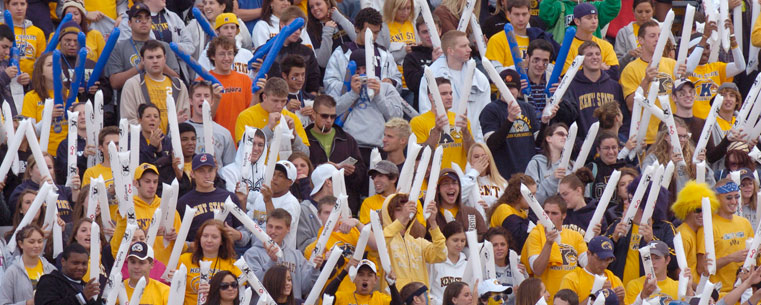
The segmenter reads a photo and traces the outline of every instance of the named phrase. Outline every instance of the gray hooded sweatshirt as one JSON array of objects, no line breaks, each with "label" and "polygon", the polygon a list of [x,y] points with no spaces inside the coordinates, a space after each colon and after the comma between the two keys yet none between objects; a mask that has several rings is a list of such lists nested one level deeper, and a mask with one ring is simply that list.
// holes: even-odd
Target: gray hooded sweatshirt
[{"label": "gray hooded sweatshirt", "polygon": [[[28,276],[21,257],[19,255],[7,269],[3,278],[3,283],[0,287],[0,304],[4,305],[8,304],[19,305],[24,305],[27,300],[33,299],[34,295],[34,289],[31,281]],[[57,269],[44,258],[40,257],[41,262],[43,265],[44,274],[48,274]]]},{"label": "gray hooded sweatshirt", "polygon": [[274,263],[260,241],[255,240],[251,248],[245,252],[244,257],[246,261],[252,270],[259,279],[263,279],[265,272],[272,267],[276,265],[282,265],[288,268],[292,276],[292,291],[295,299],[304,299],[308,295],[318,276],[321,270],[312,267],[304,257],[302,253],[295,249],[286,247],[280,246],[283,252],[283,258]]},{"label": "gray hooded sweatshirt", "polygon": [[381,81],[380,92],[375,94],[372,100],[367,101],[367,96],[363,88],[361,96],[353,91],[346,92],[337,99],[336,113],[343,115],[350,107],[352,109],[344,120],[343,130],[354,137],[360,147],[382,147],[382,142],[385,122],[394,117],[403,117],[403,111],[402,105],[403,101],[396,89],[390,84]]}]

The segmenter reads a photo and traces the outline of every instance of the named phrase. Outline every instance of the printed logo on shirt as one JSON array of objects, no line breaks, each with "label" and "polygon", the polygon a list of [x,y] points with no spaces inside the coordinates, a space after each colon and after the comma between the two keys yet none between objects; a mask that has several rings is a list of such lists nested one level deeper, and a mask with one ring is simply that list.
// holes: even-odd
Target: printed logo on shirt
[{"label": "printed logo on shirt", "polygon": [[442,288],[446,287],[451,284],[454,283],[458,282],[462,282],[462,277],[458,277],[446,276],[441,278],[440,279],[440,285]]},{"label": "printed logo on shirt", "polygon": [[549,267],[553,270],[561,270],[568,271],[572,270],[577,266],[578,258],[578,254],[575,248],[569,245],[560,242],[559,247],[561,253],[562,261],[562,265],[560,266],[554,265]]},{"label": "printed logo on shirt", "polygon": [[659,91],[658,95],[671,95],[671,93],[673,86],[673,81],[672,76],[668,74],[663,72],[658,72],[658,74],[655,79],[659,82]]},{"label": "printed logo on shirt", "polygon": [[202,215],[206,213],[212,213],[215,211],[219,211],[223,210],[224,204],[224,202],[205,202],[207,203],[202,203],[194,207],[197,209],[195,214],[194,217],[196,217]]},{"label": "printed logo on shirt", "polygon": [[[717,93],[718,89],[718,85],[712,79],[708,78],[709,79],[701,79],[695,84],[695,88],[696,92],[695,93],[696,99],[710,99],[713,95]],[[714,74],[714,73],[718,74],[718,72],[711,72],[705,77],[712,76],[709,74]]]},{"label": "printed logo on shirt", "polygon": [[578,99],[579,105],[580,110],[584,110],[590,108],[596,109],[607,103],[616,102],[615,95],[607,92],[593,92],[581,95]]},{"label": "printed logo on shirt", "polygon": [[512,138],[525,137],[529,136],[534,137],[530,129],[530,119],[523,114],[520,114],[516,120],[511,127],[506,137],[508,139]]},{"label": "printed logo on shirt", "polygon": [[130,56],[129,61],[132,66],[137,66],[139,64],[140,60],[138,54],[134,54]]},{"label": "printed logo on shirt", "polygon": [[33,59],[35,54],[35,47],[27,40],[36,41],[36,37],[28,35],[16,35],[16,40],[17,46],[20,52],[25,58],[29,59]]},{"label": "printed logo on shirt", "polygon": [[586,232],[586,228],[583,228],[574,224],[563,224],[563,229],[567,229],[578,232],[583,236]]},{"label": "printed logo on shirt", "polygon": [[483,185],[479,186],[479,191],[481,196],[488,196],[499,197],[500,188],[494,185]]}]

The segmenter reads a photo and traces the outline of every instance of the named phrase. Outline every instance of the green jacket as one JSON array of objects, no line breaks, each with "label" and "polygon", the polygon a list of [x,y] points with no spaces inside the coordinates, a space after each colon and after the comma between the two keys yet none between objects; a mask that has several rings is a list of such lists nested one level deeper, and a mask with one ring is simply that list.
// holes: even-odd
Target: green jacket
[{"label": "green jacket", "polygon": [[[554,38],[557,42],[562,44],[566,27],[570,24],[573,19],[573,11],[578,2],[573,0],[542,0],[539,5],[539,17],[546,23],[549,32],[554,27],[559,20],[561,14],[564,14],[562,31],[552,31]],[[604,27],[617,16],[621,8],[621,0],[603,0],[589,2],[597,8],[599,21],[598,27],[594,34],[597,38],[604,38],[601,33],[601,29]],[[564,34],[558,35],[560,33]]]}]

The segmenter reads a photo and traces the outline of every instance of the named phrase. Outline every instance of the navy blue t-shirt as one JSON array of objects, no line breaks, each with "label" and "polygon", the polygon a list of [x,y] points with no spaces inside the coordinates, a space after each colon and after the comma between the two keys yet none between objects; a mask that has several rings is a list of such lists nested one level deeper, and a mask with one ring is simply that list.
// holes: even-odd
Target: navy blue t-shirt
[{"label": "navy blue t-shirt", "polygon": [[[223,209],[225,201],[229,196],[236,205],[241,206],[236,195],[222,188],[216,188],[211,192],[199,192],[194,189],[178,199],[177,210],[182,218],[186,207],[195,207],[197,210],[192,222],[187,237],[187,241],[193,241],[198,230],[205,221],[214,218],[214,211]],[[225,220],[225,223],[235,228],[240,224],[230,213]]]}]

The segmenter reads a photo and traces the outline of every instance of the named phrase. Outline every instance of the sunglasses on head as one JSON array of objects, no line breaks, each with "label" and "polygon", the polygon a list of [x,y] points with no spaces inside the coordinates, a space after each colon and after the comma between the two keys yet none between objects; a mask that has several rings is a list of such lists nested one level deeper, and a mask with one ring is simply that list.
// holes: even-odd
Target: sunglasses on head
[{"label": "sunglasses on head", "polygon": [[222,290],[226,290],[231,288],[233,289],[237,289],[238,287],[238,282],[236,281],[232,282],[222,282],[220,285],[220,289]]}]

